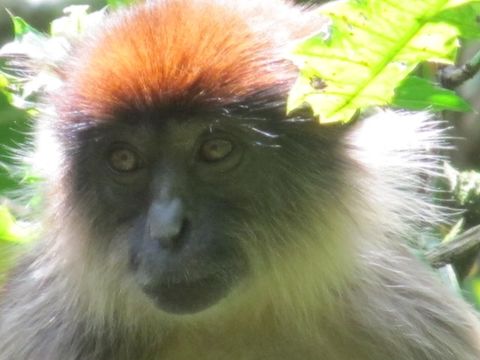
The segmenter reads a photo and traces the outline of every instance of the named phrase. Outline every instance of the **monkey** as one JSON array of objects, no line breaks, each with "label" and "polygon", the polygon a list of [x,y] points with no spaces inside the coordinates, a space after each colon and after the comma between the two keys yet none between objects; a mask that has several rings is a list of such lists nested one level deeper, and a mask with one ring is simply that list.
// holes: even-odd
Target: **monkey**
[{"label": "monkey", "polygon": [[42,234],[21,259],[0,292],[0,360],[386,360],[478,360],[480,356],[480,324],[474,310],[449,289],[405,244],[426,223],[433,223],[444,215],[420,189],[425,177],[438,172],[440,158],[428,151],[445,147],[445,135],[430,115],[382,109],[352,124],[321,126],[309,111],[285,112],[288,93],[298,74],[288,55],[292,45],[328,24],[314,7],[296,5],[286,0],[245,1],[223,0],[157,0],[135,4],[106,15],[101,24],[75,43],[59,68],[61,86],[45,95],[43,114],[36,120],[34,161],[43,179],[41,189],[44,199]]}]

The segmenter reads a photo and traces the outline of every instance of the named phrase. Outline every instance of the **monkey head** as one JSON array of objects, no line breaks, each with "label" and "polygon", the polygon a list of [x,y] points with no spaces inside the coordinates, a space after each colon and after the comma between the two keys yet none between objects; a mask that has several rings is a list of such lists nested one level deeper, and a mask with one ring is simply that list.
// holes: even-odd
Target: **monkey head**
[{"label": "monkey head", "polygon": [[[63,176],[64,199],[57,195],[57,204],[65,208],[54,213],[72,212],[73,226],[83,224],[81,233],[88,233],[80,240],[70,239],[76,251],[89,252],[82,259],[79,274],[89,267],[88,276],[79,275],[83,282],[92,277],[92,291],[100,291],[103,273],[124,274],[115,285],[104,285],[114,293],[125,291],[125,297],[140,296],[167,313],[196,313],[255,292],[291,286],[290,281],[299,286],[297,277],[274,279],[279,265],[292,270],[292,274],[306,273],[309,267],[325,266],[325,285],[345,268],[331,249],[349,244],[332,240],[332,233],[342,234],[335,219],[343,203],[338,201],[347,188],[345,178],[349,162],[340,139],[342,130],[335,126],[321,128],[310,114],[285,116],[285,104],[288,92],[296,78],[296,69],[286,58],[290,45],[320,28],[324,20],[302,8],[295,8],[299,16],[291,13],[292,7],[278,1],[280,11],[270,20],[278,31],[272,32],[265,22],[271,5],[251,5],[239,11],[243,4],[177,0],[155,2],[113,15],[101,29],[78,46],[62,69],[66,78],[61,90],[62,96],[54,99],[56,121],[44,122],[59,144],[59,152],[72,161],[59,161]],[[321,255],[321,263],[304,261],[310,240]],[[290,23],[301,20],[293,32]],[[243,295],[229,296],[233,291]]]}]

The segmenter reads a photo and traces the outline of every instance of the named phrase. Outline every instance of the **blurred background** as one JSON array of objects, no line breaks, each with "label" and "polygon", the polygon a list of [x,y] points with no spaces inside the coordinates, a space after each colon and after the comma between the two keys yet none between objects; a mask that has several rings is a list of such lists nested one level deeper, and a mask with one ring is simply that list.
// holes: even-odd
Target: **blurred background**
[{"label": "blurred background", "polygon": [[[32,26],[41,31],[47,33],[49,30],[49,23],[54,19],[62,16],[62,12],[65,7],[72,4],[86,4],[90,5],[92,10],[100,9],[105,6],[106,0],[0,0],[0,47],[4,44],[13,40],[13,27],[11,19],[8,12],[16,16],[19,16],[28,21]],[[5,94],[0,91],[0,194],[5,193],[5,190],[14,189],[16,185],[15,181],[8,176],[8,171],[6,165],[10,164],[12,155],[8,149],[15,147],[24,142],[26,138],[25,134],[28,128],[27,115],[24,111],[19,110],[9,105]]]}]

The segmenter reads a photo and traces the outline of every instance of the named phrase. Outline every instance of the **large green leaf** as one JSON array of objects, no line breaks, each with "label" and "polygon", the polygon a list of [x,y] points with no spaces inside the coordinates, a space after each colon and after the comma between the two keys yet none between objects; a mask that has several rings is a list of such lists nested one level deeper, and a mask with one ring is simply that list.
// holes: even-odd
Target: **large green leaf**
[{"label": "large green leaf", "polygon": [[462,18],[466,10],[478,11],[478,2],[464,0],[358,0],[332,2],[321,8],[321,12],[331,20],[331,24],[317,35],[297,46],[293,54],[293,59],[300,69],[300,75],[290,94],[288,105],[289,112],[306,103],[310,105],[321,122],[348,122],[356,112],[369,106],[390,104],[395,94],[395,87],[405,79],[420,62],[429,61],[451,65],[455,59],[459,43],[458,38],[464,30],[471,37],[475,33],[476,17],[471,14],[466,18]]}]

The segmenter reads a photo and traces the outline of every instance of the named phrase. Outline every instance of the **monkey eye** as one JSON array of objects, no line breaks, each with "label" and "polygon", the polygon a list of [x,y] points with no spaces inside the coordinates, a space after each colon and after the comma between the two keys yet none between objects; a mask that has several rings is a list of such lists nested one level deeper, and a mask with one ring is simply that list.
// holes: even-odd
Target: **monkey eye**
[{"label": "monkey eye", "polygon": [[211,139],[203,143],[200,148],[199,153],[201,160],[208,162],[214,162],[222,160],[228,156],[233,150],[233,144],[231,141],[224,139]]},{"label": "monkey eye", "polygon": [[115,147],[109,154],[108,161],[111,168],[116,171],[121,172],[132,172],[140,168],[140,160],[137,154],[132,150],[126,147]]}]

